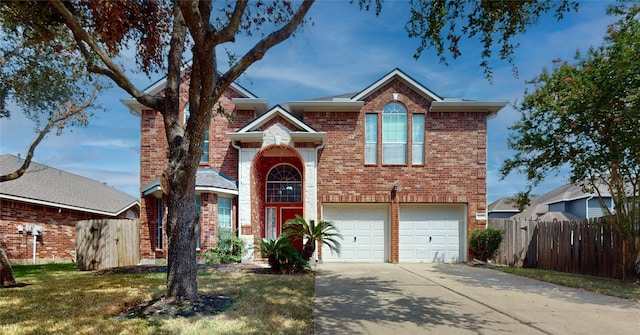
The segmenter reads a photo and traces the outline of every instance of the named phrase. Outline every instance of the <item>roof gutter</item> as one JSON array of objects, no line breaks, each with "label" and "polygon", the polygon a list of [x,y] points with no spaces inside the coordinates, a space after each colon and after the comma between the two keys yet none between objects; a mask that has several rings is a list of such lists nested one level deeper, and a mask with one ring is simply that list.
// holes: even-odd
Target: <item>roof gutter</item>
[{"label": "roof gutter", "polygon": [[0,198],[17,201],[26,202],[39,205],[64,209],[84,212],[116,217],[123,212],[135,205],[140,206],[139,201],[136,201],[125,207],[116,212],[109,212],[98,210],[80,207],[57,203],[50,202],[29,198],[18,197],[4,194],[0,194]]}]

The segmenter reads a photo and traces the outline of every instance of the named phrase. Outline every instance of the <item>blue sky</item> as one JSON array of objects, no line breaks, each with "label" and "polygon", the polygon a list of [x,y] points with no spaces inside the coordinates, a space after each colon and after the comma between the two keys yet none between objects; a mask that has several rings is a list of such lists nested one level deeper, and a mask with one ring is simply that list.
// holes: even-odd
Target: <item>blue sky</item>
[{"label": "blue sky", "polygon": [[[377,17],[371,12],[361,12],[357,6],[346,1],[320,1],[313,6],[309,15],[313,24],[307,25],[292,38],[271,49],[262,60],[255,64],[236,82],[259,97],[268,99],[271,105],[360,91],[395,68],[399,68],[433,92],[443,97],[460,98],[489,101],[506,101],[511,104],[522,99],[526,81],[537,75],[556,58],[572,60],[577,50],[585,51],[591,46],[600,46],[608,24],[616,20],[606,14],[606,6],[611,2],[599,1],[582,2],[579,12],[565,15],[565,19],[559,22],[550,16],[541,19],[539,23],[517,39],[520,45],[514,58],[520,74],[516,79],[509,63],[496,59],[491,62],[494,72],[493,83],[488,82],[480,66],[480,44],[475,41],[461,41],[463,55],[446,66],[440,63],[431,50],[425,50],[418,61],[412,57],[419,44],[418,40],[408,38],[403,26],[410,15],[405,1],[386,1],[381,15]],[[34,161],[100,181],[135,196],[139,196],[139,118],[132,115],[120,100],[129,96],[118,88],[112,88],[100,97],[100,103],[109,112],[97,112],[86,128],[67,129],[61,136],[49,135],[36,150]],[[488,122],[487,187],[488,202],[525,190],[526,178],[514,173],[501,182],[497,171],[504,160],[512,155],[507,148],[508,127],[518,119],[518,113],[509,105]],[[24,154],[35,136],[33,123],[23,118],[20,113],[14,113],[11,119],[0,119],[0,154]],[[567,174],[549,175],[533,192],[542,194],[568,181]],[[132,79],[142,90],[161,77],[156,75],[150,79],[136,73]],[[234,45],[227,45],[227,49],[238,54],[250,46],[239,37]],[[224,49],[219,49],[219,55],[224,56]]]}]

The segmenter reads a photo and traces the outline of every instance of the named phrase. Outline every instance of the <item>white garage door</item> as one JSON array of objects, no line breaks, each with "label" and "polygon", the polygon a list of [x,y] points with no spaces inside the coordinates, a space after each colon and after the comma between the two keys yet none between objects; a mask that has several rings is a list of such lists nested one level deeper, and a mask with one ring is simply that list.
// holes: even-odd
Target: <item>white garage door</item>
[{"label": "white garage door", "polygon": [[464,206],[400,206],[399,237],[399,262],[443,262],[447,263],[464,262],[466,257],[465,246],[466,237],[465,210]]},{"label": "white garage door", "polygon": [[323,220],[333,222],[339,230],[344,239],[341,242],[341,255],[339,256],[331,251],[328,247],[322,246],[322,252],[323,262],[383,262],[386,260],[385,245],[385,232],[388,226],[388,207],[372,206],[357,206],[325,205],[323,208]]}]

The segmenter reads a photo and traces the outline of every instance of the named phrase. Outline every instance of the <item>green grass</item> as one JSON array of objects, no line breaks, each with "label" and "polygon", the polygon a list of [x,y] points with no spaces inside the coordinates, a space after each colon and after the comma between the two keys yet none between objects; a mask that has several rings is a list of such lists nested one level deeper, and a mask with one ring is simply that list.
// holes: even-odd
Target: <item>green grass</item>
[{"label": "green grass", "polygon": [[546,270],[526,268],[500,267],[496,268],[505,272],[565,286],[569,287],[580,288],[590,291],[611,296],[640,301],[640,285],[628,282],[624,282],[617,280],[605,278]]},{"label": "green grass", "polygon": [[233,297],[235,303],[219,314],[186,319],[181,317],[149,320],[137,318],[120,321],[113,318],[127,307],[139,302],[161,297],[164,293],[166,277],[165,273],[94,275],[90,272],[77,272],[73,264],[53,264],[35,266],[17,265],[13,267],[15,280],[28,286],[0,289],[0,334],[212,334],[312,334],[313,274],[287,276],[245,273],[200,273],[198,277],[199,293],[204,294],[215,294]]}]

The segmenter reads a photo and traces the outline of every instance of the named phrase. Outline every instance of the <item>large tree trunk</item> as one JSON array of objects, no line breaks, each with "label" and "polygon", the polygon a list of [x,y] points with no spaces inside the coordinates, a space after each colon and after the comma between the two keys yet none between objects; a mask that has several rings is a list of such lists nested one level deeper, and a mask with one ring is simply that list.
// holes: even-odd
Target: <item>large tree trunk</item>
[{"label": "large tree trunk", "polygon": [[184,178],[186,174],[195,176],[195,171],[191,173],[179,170],[178,175],[171,183],[171,189],[168,198],[168,210],[167,225],[168,247],[167,288],[166,297],[171,300],[194,299],[197,295],[197,280],[196,246],[199,230],[199,217],[196,209],[194,183],[187,180],[196,178]]},{"label": "large tree trunk", "polygon": [[8,286],[16,284],[13,274],[12,268],[6,253],[4,249],[0,245],[0,286]]}]

